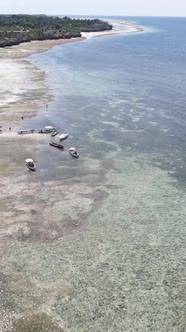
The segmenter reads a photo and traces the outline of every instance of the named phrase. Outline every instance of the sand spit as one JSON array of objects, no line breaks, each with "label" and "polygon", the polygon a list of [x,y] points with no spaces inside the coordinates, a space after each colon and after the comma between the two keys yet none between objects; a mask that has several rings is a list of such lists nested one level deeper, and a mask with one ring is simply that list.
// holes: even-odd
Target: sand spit
[{"label": "sand spit", "polygon": [[135,33],[139,32],[143,32],[144,30],[143,28],[139,26],[133,25],[131,23],[127,22],[121,22],[117,23],[112,23],[113,27],[113,29],[108,31],[94,32],[85,32],[81,33],[82,37],[83,37],[87,39],[109,35],[122,34]]}]

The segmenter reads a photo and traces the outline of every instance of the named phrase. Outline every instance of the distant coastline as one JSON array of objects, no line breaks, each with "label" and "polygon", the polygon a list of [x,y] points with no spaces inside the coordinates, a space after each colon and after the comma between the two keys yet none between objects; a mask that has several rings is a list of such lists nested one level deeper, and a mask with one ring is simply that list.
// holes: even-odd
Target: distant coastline
[{"label": "distant coastline", "polygon": [[[82,32],[80,37],[73,38],[69,39],[56,39],[40,40],[36,40],[29,42],[25,42],[18,45],[14,45],[9,47],[0,48],[0,58],[24,58],[28,56],[33,54],[45,52],[51,48],[55,46],[73,42],[82,41],[88,39],[112,35],[126,34],[133,33],[143,32],[145,30],[141,27],[133,24],[127,21],[122,21],[117,24],[118,28],[113,27],[113,29],[109,30],[93,32]],[[120,27],[124,27],[126,29],[121,29]],[[115,26],[114,22],[112,26]]]},{"label": "distant coastline", "polygon": [[[8,129],[10,125],[15,132],[20,124],[20,120],[22,117],[27,118],[35,117],[38,110],[46,109],[46,104],[49,104],[53,97],[46,92],[47,88],[45,85],[45,72],[41,72],[37,65],[32,63],[27,58],[31,55],[45,52],[54,47],[69,43],[81,41],[85,41],[92,38],[103,37],[114,35],[136,33],[145,31],[142,27],[134,25],[127,21],[120,21],[113,24],[113,29],[108,31],[94,32],[85,32],[81,34],[82,36],[78,38],[64,39],[50,40],[34,41],[23,43],[9,47],[0,48],[0,57],[1,61],[0,66],[2,67],[4,75],[1,75],[4,83],[4,90],[0,90],[0,96],[2,96],[3,103],[0,106],[0,124],[3,125],[3,130],[0,137],[7,136],[12,136],[13,132],[10,133]],[[29,100],[26,92],[26,88],[24,82],[25,78],[27,82],[27,86],[32,85],[33,95],[32,97],[29,93]],[[17,89],[17,85],[18,83],[21,91],[25,91],[24,93],[18,94]],[[35,76],[35,80],[30,81],[30,74]],[[7,110],[11,115],[11,124],[10,122],[10,118],[7,114]],[[20,73],[27,76],[21,78]],[[8,90],[11,83],[11,91]]]},{"label": "distant coastline", "polygon": [[93,31],[95,32],[99,31],[112,30],[112,25],[106,21],[101,20],[97,18],[93,19],[80,19],[72,18],[65,16],[64,17],[41,15],[16,14],[14,15],[0,15],[0,47],[5,47],[9,46],[18,45],[24,42],[28,42],[42,40],[40,41],[51,39],[49,40],[68,39],[81,37],[81,32],[89,32]]}]

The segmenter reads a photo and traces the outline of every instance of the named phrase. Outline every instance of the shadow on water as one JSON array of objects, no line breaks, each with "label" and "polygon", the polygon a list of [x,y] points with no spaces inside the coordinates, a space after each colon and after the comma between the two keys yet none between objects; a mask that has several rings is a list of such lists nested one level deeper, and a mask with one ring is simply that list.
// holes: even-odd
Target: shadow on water
[{"label": "shadow on water", "polygon": [[44,313],[37,313],[37,312],[30,315],[26,315],[18,319],[14,322],[14,327],[13,331],[18,332],[64,332],[64,329],[60,327],[54,322],[53,321],[51,317]]}]

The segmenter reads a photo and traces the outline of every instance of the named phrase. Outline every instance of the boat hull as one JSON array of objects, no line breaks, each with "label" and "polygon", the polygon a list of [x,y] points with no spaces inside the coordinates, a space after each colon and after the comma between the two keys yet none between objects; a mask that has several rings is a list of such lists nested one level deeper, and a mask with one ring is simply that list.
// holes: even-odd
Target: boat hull
[{"label": "boat hull", "polygon": [[32,171],[35,171],[36,170],[35,167],[31,167],[27,165],[28,169]]},{"label": "boat hull", "polygon": [[26,158],[25,164],[26,162],[26,166],[27,166],[29,170],[34,171],[35,171],[35,167],[34,163],[32,159],[28,158],[27,160]]},{"label": "boat hull", "polygon": [[29,130],[20,130],[16,133],[20,135],[26,134],[30,134],[35,132],[35,130],[33,129]]},{"label": "boat hull", "polygon": [[70,155],[75,158],[78,158],[79,156],[79,154],[78,153],[73,151],[69,151]]},{"label": "boat hull", "polygon": [[57,131],[55,127],[49,126],[45,126],[47,127],[42,128],[37,132],[39,133],[52,133]]},{"label": "boat hull", "polygon": [[53,146],[60,149],[63,149],[65,147],[61,144],[59,144],[55,142],[50,142],[49,145]]},{"label": "boat hull", "polygon": [[65,133],[59,136],[60,141],[64,140],[68,137],[68,133]]},{"label": "boat hull", "polygon": [[57,135],[58,133],[58,131],[55,131],[51,133],[51,137],[53,137]]}]

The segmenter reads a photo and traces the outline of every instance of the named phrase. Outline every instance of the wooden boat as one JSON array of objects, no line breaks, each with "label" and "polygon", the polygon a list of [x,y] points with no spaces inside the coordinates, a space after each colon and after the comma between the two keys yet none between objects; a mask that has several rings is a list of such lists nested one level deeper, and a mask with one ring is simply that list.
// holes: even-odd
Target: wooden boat
[{"label": "wooden boat", "polygon": [[35,166],[33,160],[29,158],[30,159],[26,159],[25,161],[27,166],[30,170],[35,171]]},{"label": "wooden boat", "polygon": [[80,157],[79,156],[79,154],[77,152],[75,147],[70,147],[68,150],[71,155],[76,158]]},{"label": "wooden boat", "polygon": [[54,142],[50,142],[49,145],[62,149],[65,147],[61,144]]},{"label": "wooden boat", "polygon": [[35,132],[35,130],[33,129],[29,129],[25,130],[21,130],[17,131],[17,134],[21,135],[22,133],[22,135],[25,134],[30,134]]},{"label": "wooden boat", "polygon": [[59,138],[60,140],[64,140],[68,137],[68,133],[64,133],[60,135]]},{"label": "wooden boat", "polygon": [[54,130],[51,134],[51,137],[53,137],[57,135],[58,133],[57,129],[55,132]]}]

